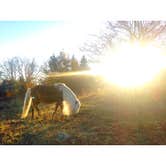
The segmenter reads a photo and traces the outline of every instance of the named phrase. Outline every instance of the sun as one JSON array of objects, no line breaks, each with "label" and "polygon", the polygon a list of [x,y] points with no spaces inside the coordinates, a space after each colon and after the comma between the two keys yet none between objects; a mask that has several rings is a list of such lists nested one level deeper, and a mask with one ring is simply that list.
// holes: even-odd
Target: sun
[{"label": "sun", "polygon": [[152,44],[148,44],[144,45],[140,43],[128,43],[121,45],[113,50],[110,49],[106,51],[105,55],[102,58],[99,64],[92,64],[91,67],[91,72],[94,74],[100,75],[104,77],[104,79],[119,86],[127,88],[133,88],[144,85],[153,80],[160,72],[166,65],[166,59],[162,52],[161,48],[156,47]]}]

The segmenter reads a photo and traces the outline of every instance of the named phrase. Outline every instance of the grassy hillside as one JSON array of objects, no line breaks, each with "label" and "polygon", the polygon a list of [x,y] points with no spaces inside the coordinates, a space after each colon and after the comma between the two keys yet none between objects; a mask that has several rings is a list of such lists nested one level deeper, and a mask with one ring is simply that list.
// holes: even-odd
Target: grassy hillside
[{"label": "grassy hillside", "polygon": [[166,144],[166,103],[164,98],[159,100],[151,95],[134,94],[130,95],[123,91],[118,93],[114,90],[103,90],[98,93],[85,96],[79,96],[82,104],[80,113],[74,116],[62,118],[58,113],[54,120],[51,120],[51,116],[53,108],[49,105],[50,109],[46,108],[42,111],[42,115],[39,119],[36,114],[36,120],[31,120],[30,116],[25,120],[21,120],[19,119],[21,111],[21,101],[13,102],[13,108],[9,108],[12,114],[7,111],[7,108],[0,112],[1,117],[0,128],[0,143],[3,144],[69,144],[77,145],[82,144],[84,145],[89,144],[140,144]]}]

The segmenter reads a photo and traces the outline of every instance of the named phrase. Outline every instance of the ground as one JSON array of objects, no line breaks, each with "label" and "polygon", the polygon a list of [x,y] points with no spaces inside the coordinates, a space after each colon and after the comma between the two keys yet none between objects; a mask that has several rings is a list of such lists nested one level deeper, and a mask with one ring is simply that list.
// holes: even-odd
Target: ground
[{"label": "ground", "polygon": [[21,104],[18,102],[14,102],[10,104],[12,107],[12,112],[4,111],[1,110],[0,135],[0,144],[38,144],[42,145],[53,144],[57,145],[61,144],[78,145],[133,145],[166,144],[166,102],[157,99],[152,97],[137,96],[131,95],[129,96],[123,93],[112,93],[98,92],[97,94],[93,94],[86,96],[80,96],[81,106],[80,113],[73,116],[64,118],[59,115],[53,120],[51,120],[51,111],[43,111],[41,117],[37,117],[36,113],[36,119],[31,120],[30,116],[24,120],[20,120],[20,112],[17,111],[17,107]]}]

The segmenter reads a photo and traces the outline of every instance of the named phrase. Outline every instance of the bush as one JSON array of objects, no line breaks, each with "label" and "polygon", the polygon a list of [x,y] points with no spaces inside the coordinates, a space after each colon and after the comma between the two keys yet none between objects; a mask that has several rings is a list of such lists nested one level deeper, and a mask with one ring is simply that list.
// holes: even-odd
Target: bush
[{"label": "bush", "polygon": [[77,75],[71,75],[61,76],[49,77],[45,79],[44,84],[48,84],[51,85],[55,83],[60,83],[58,82],[64,83],[72,89],[76,95],[81,95],[89,93],[96,92],[101,86],[101,82],[99,78],[95,76],[89,75],[83,75],[79,74]]}]

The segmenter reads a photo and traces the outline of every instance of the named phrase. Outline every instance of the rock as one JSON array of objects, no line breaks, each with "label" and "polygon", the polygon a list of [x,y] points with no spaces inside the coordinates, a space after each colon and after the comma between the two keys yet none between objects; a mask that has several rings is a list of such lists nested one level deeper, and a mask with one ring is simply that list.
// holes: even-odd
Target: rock
[{"label": "rock", "polygon": [[60,143],[63,143],[69,140],[71,137],[69,134],[62,132],[60,134],[59,132],[56,136],[56,141]]},{"label": "rock", "polygon": [[37,134],[28,133],[24,133],[22,136],[22,138],[18,143],[18,144],[29,145],[34,145],[39,144],[39,139],[37,135]]}]

